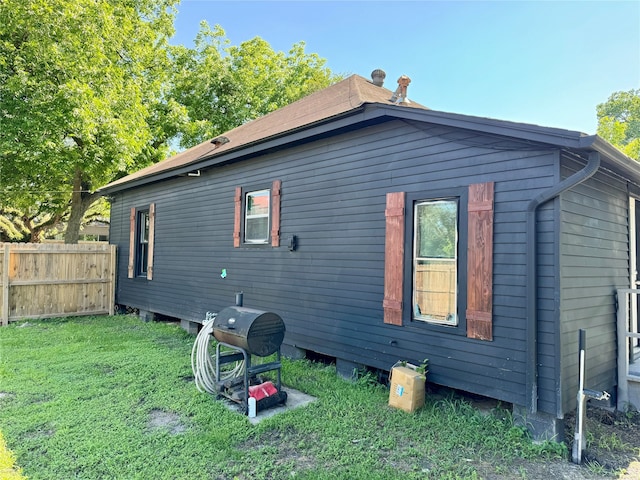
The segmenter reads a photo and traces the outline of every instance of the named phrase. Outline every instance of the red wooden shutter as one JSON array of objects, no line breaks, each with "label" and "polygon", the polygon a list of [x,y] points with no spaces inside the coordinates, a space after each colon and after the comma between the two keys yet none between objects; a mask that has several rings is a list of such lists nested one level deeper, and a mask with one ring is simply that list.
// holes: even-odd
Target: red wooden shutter
[{"label": "red wooden shutter", "polygon": [[147,276],[147,280],[152,280],[153,276],[154,243],[155,223],[155,204],[151,203],[149,207],[149,212],[148,251]]},{"label": "red wooden shutter", "polygon": [[281,180],[275,180],[272,185],[271,200],[271,243],[272,247],[279,247],[280,243],[280,208],[281,186]]},{"label": "red wooden shutter", "polygon": [[468,228],[467,309],[466,313],[467,325],[467,337],[482,340],[492,340],[492,275],[493,253],[493,216],[494,182],[479,184],[473,184],[469,186],[468,216]]},{"label": "red wooden shutter", "polygon": [[240,230],[241,226],[242,206],[242,187],[236,187],[235,192],[235,206],[234,223],[233,240],[233,244],[234,248],[240,247]]},{"label": "red wooden shutter", "polygon": [[386,221],[385,256],[384,297],[383,303],[384,315],[384,323],[402,326],[403,269],[404,253],[404,232],[405,192],[395,192],[387,194],[387,200],[385,213]]},{"label": "red wooden shutter", "polygon": [[128,278],[133,278],[134,276],[135,247],[136,227],[136,210],[132,207],[130,211],[130,237],[129,248],[128,271]]}]

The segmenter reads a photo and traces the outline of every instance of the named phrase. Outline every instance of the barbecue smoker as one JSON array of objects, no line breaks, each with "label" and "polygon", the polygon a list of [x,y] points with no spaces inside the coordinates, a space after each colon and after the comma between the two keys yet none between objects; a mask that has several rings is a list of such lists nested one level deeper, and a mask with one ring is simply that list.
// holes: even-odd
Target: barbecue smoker
[{"label": "barbecue smoker", "polygon": [[[243,412],[251,416],[255,414],[249,403],[249,398],[255,398],[257,412],[286,403],[287,395],[281,388],[281,356],[280,349],[285,333],[285,324],[278,314],[242,307],[242,295],[236,297],[236,305],[225,308],[218,313],[213,321],[212,334],[216,340],[215,367],[216,389],[218,394],[240,404]],[[274,370],[277,378],[275,386],[270,382],[263,382],[257,375]],[[275,361],[253,365],[251,356],[266,357],[276,354]],[[232,370],[234,376],[227,376],[221,381],[222,370],[233,364],[237,365]],[[244,368],[237,368],[243,362]]]}]

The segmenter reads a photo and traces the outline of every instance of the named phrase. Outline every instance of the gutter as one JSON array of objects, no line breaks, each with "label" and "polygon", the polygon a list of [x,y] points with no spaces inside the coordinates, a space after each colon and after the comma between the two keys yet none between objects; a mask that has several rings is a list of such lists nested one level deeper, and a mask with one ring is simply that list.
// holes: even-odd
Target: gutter
[{"label": "gutter", "polygon": [[526,334],[527,356],[526,385],[530,395],[527,399],[528,408],[530,413],[536,413],[538,409],[538,385],[537,334],[537,271],[536,215],[539,207],[549,201],[557,197],[566,191],[584,182],[594,175],[600,167],[600,152],[593,151],[588,154],[588,161],[584,168],[543,192],[530,201],[527,210],[526,230],[527,238],[526,267],[526,276],[529,280],[527,284],[526,295]]}]

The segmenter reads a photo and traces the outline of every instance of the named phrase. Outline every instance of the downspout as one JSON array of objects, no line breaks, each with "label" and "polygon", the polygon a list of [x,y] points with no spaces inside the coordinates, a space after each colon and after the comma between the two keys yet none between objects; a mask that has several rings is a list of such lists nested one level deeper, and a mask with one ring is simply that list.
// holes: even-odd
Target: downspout
[{"label": "downspout", "polygon": [[588,161],[583,169],[568,177],[556,185],[542,192],[529,203],[527,210],[526,230],[527,236],[526,271],[527,284],[526,295],[526,328],[527,362],[526,379],[527,391],[531,395],[527,398],[529,413],[536,413],[538,409],[538,387],[537,334],[537,264],[536,217],[537,211],[540,206],[557,197],[566,191],[584,182],[596,173],[600,166],[600,153],[591,151],[588,156]]}]

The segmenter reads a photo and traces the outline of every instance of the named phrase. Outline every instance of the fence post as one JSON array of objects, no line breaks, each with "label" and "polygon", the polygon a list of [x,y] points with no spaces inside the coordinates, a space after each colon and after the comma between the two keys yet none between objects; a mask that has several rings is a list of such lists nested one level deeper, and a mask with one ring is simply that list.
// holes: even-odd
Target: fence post
[{"label": "fence post", "polygon": [[2,281],[2,308],[0,317],[2,327],[8,325],[9,317],[9,275],[10,253],[10,244],[5,242],[3,250],[3,258]]}]

